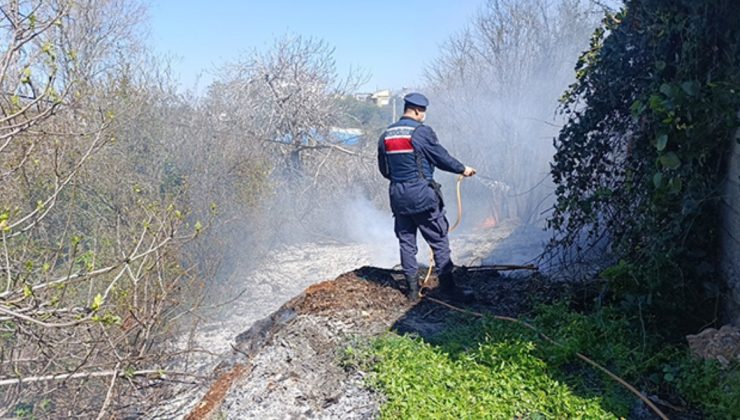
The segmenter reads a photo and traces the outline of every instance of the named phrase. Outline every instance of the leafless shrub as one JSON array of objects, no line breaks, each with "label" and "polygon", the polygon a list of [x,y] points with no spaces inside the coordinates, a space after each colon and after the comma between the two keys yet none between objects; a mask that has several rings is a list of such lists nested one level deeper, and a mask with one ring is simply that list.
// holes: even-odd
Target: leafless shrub
[{"label": "leafless shrub", "polygon": [[199,231],[201,226],[188,225],[188,213],[180,204],[185,188],[166,184],[166,169],[159,160],[166,151],[147,149],[163,144],[135,136],[154,133],[154,126],[134,132],[136,114],[148,98],[133,79],[127,59],[136,55],[138,44],[132,29],[141,17],[142,9],[130,1],[13,1],[0,2],[0,38],[5,46],[0,61],[0,239],[0,390],[0,416],[28,414],[47,416],[91,416],[132,410],[130,397],[136,394],[140,408],[164,373],[171,330],[167,322],[175,316],[183,290],[194,284],[194,278],[182,263],[182,245]]},{"label": "leafless shrub", "polygon": [[[312,226],[327,226],[318,216],[350,184],[365,172],[375,157],[361,146],[347,146],[333,138],[332,129],[337,125],[342,111],[339,100],[358,86],[360,76],[350,74],[343,80],[337,75],[332,49],[323,41],[293,36],[286,36],[277,40],[271,48],[264,52],[257,51],[236,62],[223,66],[219,71],[218,82],[211,85],[204,105],[212,118],[209,124],[219,134],[218,140],[224,156],[217,157],[226,168],[232,168],[233,182],[226,185],[238,185],[239,179],[261,177],[267,180],[268,191],[258,191],[259,201],[270,205],[269,225],[276,225],[280,217],[289,217],[294,228],[304,222],[304,229],[313,230]],[[253,158],[248,168],[235,159]],[[254,165],[256,155],[261,163]]]}]

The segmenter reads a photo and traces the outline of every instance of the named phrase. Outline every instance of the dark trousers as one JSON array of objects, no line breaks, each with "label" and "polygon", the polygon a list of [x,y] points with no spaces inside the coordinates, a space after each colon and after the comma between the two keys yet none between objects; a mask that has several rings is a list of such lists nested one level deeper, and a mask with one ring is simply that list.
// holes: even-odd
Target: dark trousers
[{"label": "dark trousers", "polygon": [[418,271],[418,265],[416,257],[418,250],[416,238],[417,230],[421,232],[423,237],[433,250],[437,274],[440,275],[452,272],[453,264],[451,260],[448,233],[449,224],[445,216],[445,212],[441,204],[439,207],[420,213],[409,215],[395,215],[395,233],[399,241],[401,262],[404,272],[408,276],[416,276]]}]

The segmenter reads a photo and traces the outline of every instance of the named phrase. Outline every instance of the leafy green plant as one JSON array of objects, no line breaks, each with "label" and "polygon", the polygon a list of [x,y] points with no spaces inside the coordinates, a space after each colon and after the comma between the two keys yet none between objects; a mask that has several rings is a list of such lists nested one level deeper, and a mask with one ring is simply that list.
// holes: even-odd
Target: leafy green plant
[{"label": "leafy green plant", "polygon": [[389,334],[378,340],[373,347],[374,354],[378,361],[374,368],[373,384],[384,391],[389,401],[382,408],[382,418],[513,418],[517,417],[594,418],[617,418],[600,407],[598,398],[585,398],[575,395],[570,388],[550,376],[546,362],[534,355],[535,344],[527,339],[481,343],[477,348],[454,357],[444,351],[417,338]]},{"label": "leafy green plant", "polygon": [[20,403],[15,406],[13,411],[13,415],[17,418],[28,419],[33,418],[33,408],[34,408],[33,404],[25,403]]},{"label": "leafy green plant", "polygon": [[692,359],[688,357],[667,373],[673,375],[677,388],[688,400],[700,405],[710,418],[720,418],[731,419],[740,417],[740,363],[735,363],[728,367],[723,369],[718,362]]},{"label": "leafy green plant", "polygon": [[382,408],[382,417],[423,418],[612,418],[628,416],[637,398],[612,379],[577,359],[576,352],[586,355],[650,395],[678,395],[689,403],[688,410],[701,410],[708,418],[732,418],[737,412],[740,393],[740,364],[734,364],[722,370],[717,362],[706,362],[692,358],[685,347],[667,346],[655,339],[649,339],[636,332],[637,321],[614,307],[605,307],[591,313],[579,313],[562,304],[537,306],[531,322],[562,345],[553,345],[522,326],[490,318],[479,319],[455,318],[444,331],[428,341],[415,336],[401,336],[389,333],[371,342],[354,342],[343,352],[343,366],[371,373],[367,383],[384,394],[388,401]]},{"label": "leafy green plant", "polygon": [[613,312],[604,311],[592,317],[572,312],[563,304],[539,307],[534,322],[547,333],[560,340],[565,346],[554,346],[543,341],[532,331],[521,326],[492,319],[471,320],[459,319],[451,321],[450,327],[428,343],[416,337],[387,335],[374,342],[369,349],[349,351],[353,356],[362,355],[354,364],[364,366],[369,362],[374,373],[369,382],[384,392],[390,402],[383,408],[383,416],[423,417],[544,417],[606,418],[626,416],[634,398],[619,386],[587,367],[578,365],[574,356],[575,351],[588,353],[615,369],[626,369],[637,356],[627,340],[628,321]]}]

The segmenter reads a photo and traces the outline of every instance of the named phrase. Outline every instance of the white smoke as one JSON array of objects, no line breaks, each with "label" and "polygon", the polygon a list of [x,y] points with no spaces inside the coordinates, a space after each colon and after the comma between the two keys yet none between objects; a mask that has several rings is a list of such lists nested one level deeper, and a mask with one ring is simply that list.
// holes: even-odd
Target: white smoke
[{"label": "white smoke", "polygon": [[342,211],[342,221],[348,241],[367,244],[373,251],[372,265],[387,268],[392,267],[399,263],[399,256],[398,243],[394,233],[394,221],[390,211],[386,209],[381,210],[374,206],[365,196],[355,195],[347,201]]}]

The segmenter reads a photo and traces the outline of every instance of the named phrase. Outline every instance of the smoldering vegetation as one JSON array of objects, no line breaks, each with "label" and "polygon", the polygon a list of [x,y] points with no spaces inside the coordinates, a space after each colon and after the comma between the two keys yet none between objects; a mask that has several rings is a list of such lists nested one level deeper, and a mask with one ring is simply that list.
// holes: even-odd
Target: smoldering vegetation
[{"label": "smoldering vegetation", "polygon": [[[268,48],[249,52],[214,69],[217,78],[202,95],[181,92],[164,61],[150,55],[139,32],[147,17],[142,4],[125,1],[28,1],[1,1],[0,37],[3,46],[0,70],[0,230],[0,415],[128,417],[141,415],[172,394],[174,382],[198,383],[203,377],[187,369],[190,356],[210,353],[190,340],[186,346],[172,346],[236,296],[249,303],[245,282],[275,254],[325,244],[366,244],[374,264],[388,267],[398,260],[385,182],[376,169],[376,139],[391,118],[391,111],[350,97],[364,79],[362,74],[338,75],[330,44],[297,35],[284,35]],[[483,175],[465,182],[465,228],[470,232],[508,220],[539,227],[553,191],[547,173],[557,123],[557,97],[572,78],[572,64],[585,44],[598,16],[587,1],[488,0],[468,28],[449,39],[417,88],[430,96],[429,123],[451,152]],[[452,175],[438,176],[446,185],[448,207],[453,207]],[[359,129],[363,135],[349,141],[346,128]]]}]

